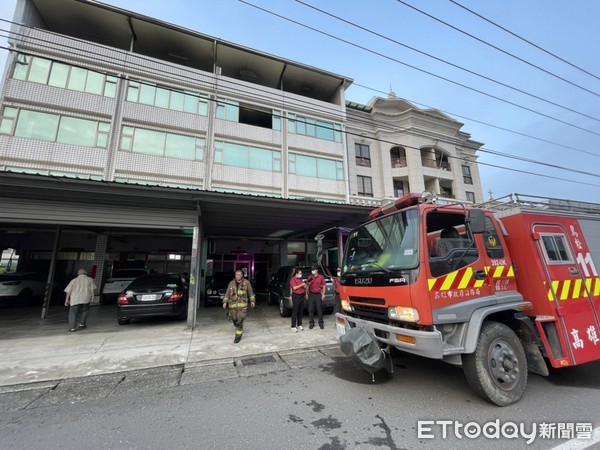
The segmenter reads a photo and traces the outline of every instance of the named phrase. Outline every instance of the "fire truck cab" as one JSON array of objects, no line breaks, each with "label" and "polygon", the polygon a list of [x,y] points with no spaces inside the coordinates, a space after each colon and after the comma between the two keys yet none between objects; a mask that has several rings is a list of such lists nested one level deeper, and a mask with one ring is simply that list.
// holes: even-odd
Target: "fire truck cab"
[{"label": "fire truck cab", "polygon": [[342,266],[341,289],[342,312],[336,315],[336,325],[341,334],[357,326],[369,332],[384,346],[462,366],[469,384],[479,395],[497,405],[504,406],[518,401],[525,391],[528,371],[542,375],[549,375],[548,363],[553,367],[563,367],[600,359],[599,323],[600,303],[600,281],[595,267],[600,256],[600,205],[578,204],[579,210],[563,201],[536,198],[525,201],[525,196],[517,194],[475,208],[458,203],[440,204],[430,195],[410,194],[371,212],[371,220],[352,231],[347,238]]}]

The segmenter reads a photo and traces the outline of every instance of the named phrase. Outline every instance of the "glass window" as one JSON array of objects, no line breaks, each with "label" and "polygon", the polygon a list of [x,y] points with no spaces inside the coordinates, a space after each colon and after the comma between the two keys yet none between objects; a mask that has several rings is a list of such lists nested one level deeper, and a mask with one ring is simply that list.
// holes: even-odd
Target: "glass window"
[{"label": "glass window", "polygon": [[189,94],[184,94],[184,111],[190,113],[197,114],[198,110],[198,99],[195,95]]},{"label": "glass window", "polygon": [[55,141],[60,116],[52,114],[25,110],[21,110],[15,131],[15,136],[50,141]]},{"label": "glass window", "polygon": [[272,151],[264,149],[256,148],[251,148],[250,163],[249,167],[253,169],[263,170],[268,171],[272,170],[273,166],[273,158]]},{"label": "glass window", "polygon": [[133,152],[159,156],[163,156],[165,144],[165,133],[137,128],[135,130],[133,144]]},{"label": "glass window", "polygon": [[201,160],[203,159],[203,155],[205,144],[205,139],[201,138],[196,138],[195,141],[195,150],[196,148],[195,159],[197,160]]},{"label": "glass window", "polygon": [[317,162],[316,158],[300,155],[296,155],[296,174],[302,176],[317,177]]},{"label": "glass window", "polygon": [[0,123],[0,134],[13,134],[14,123],[16,119],[18,112],[16,108],[5,107],[1,122]]},{"label": "glass window", "polygon": [[355,150],[356,164],[360,166],[371,167],[370,150],[370,146],[363,144],[355,143]]},{"label": "glass window", "polygon": [[146,84],[140,84],[139,103],[150,105],[154,105],[156,91],[156,87]]},{"label": "glass window", "polygon": [[103,91],[104,83],[104,79],[105,79],[104,75],[97,72],[88,71],[87,76],[85,87],[85,92],[98,95],[102,95]]},{"label": "glass window", "polygon": [[296,132],[297,134],[306,135],[306,123],[305,121],[300,119],[300,120],[297,121],[296,126]]},{"label": "glass window", "polygon": [[14,69],[13,78],[20,80],[26,80],[28,71],[31,64],[32,57],[27,55],[22,54],[18,54],[15,63]]},{"label": "glass window", "polygon": [[223,164],[238,167],[249,167],[249,154],[248,147],[243,145],[236,144],[230,143],[225,143],[223,150]]},{"label": "glass window", "polygon": [[77,67],[71,67],[69,80],[68,83],[68,89],[80,91],[84,91],[85,87],[86,80],[87,74],[87,70]]},{"label": "glass window", "polygon": [[466,197],[467,201],[469,201],[473,203],[475,203],[475,196],[474,192],[466,191]]},{"label": "glass window", "polygon": [[493,258],[504,258],[504,251],[501,244],[497,231],[490,217],[486,217],[485,220],[484,243],[488,257]]},{"label": "glass window", "polygon": [[296,116],[297,115],[288,113],[288,132],[294,134],[296,133]]},{"label": "glass window", "polygon": [[157,88],[156,91],[155,106],[162,108],[168,109],[169,108],[170,100],[170,91],[166,89],[161,88]]},{"label": "glass window", "polygon": [[133,102],[137,102],[138,101],[139,91],[139,83],[132,81],[129,82],[129,83],[127,95],[127,101]]},{"label": "glass window", "polygon": [[56,62],[55,61],[52,65],[50,76],[48,83],[51,86],[62,88],[66,88],[69,75],[70,68],[68,65]]},{"label": "glass window", "polygon": [[565,262],[572,263],[573,261],[567,248],[565,237],[562,235],[542,235],[542,241],[547,258],[548,261],[552,263],[561,263]]},{"label": "glass window", "polygon": [[28,79],[30,81],[38,83],[46,84],[50,73],[51,61],[46,59],[35,57],[31,63],[31,67]]},{"label": "glass window", "polygon": [[117,78],[114,76],[106,76],[104,94],[104,96],[112,98],[115,98],[116,94],[116,90]]},{"label": "glass window", "polygon": [[70,117],[61,117],[57,140],[62,143],[94,147],[96,143],[97,122],[89,120]]},{"label": "glass window", "polygon": [[334,141],[333,124],[331,123],[321,121],[317,121],[317,133],[316,137],[322,139],[327,140]]},{"label": "glass window", "polygon": [[306,119],[306,135],[314,137],[317,135],[316,132],[316,127],[315,122],[314,120]]},{"label": "glass window", "polygon": [[465,184],[473,184],[470,167],[467,165],[463,165],[461,166],[463,175],[463,180]]},{"label": "glass window", "polygon": [[273,118],[273,124],[272,126],[273,130],[277,131],[281,131],[281,111],[277,110],[273,110],[272,112]]},{"label": "glass window", "polygon": [[336,165],[337,179],[340,180],[344,180],[344,173],[343,166],[342,162],[338,161],[336,161]]},{"label": "glass window", "polygon": [[196,151],[195,144],[195,138],[188,136],[168,133],[166,137],[165,157],[167,157],[190,160],[194,160]]},{"label": "glass window", "polygon": [[336,178],[336,161],[332,160],[317,158],[317,173],[319,178],[333,179],[334,181]]},{"label": "glass window", "polygon": [[361,195],[369,196],[373,196],[372,185],[372,181],[371,177],[363,176],[358,175],[360,176],[357,176],[358,190],[358,194]]},{"label": "glass window", "polygon": [[170,97],[170,109],[171,109],[179,111],[183,111],[184,109],[184,94],[181,92],[176,91],[172,91]]}]

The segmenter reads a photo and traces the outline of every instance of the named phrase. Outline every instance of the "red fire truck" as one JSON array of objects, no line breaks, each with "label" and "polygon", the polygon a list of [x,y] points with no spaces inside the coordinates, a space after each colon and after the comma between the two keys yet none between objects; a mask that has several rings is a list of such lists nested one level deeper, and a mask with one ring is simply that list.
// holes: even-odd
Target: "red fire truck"
[{"label": "red fire truck", "polygon": [[571,366],[600,359],[600,279],[596,268],[600,265],[600,205],[515,194],[474,207],[459,203],[442,204],[430,195],[410,194],[371,212],[370,221],[351,231],[346,242],[340,281],[342,312],[336,315],[336,325],[340,334],[358,326],[373,335],[383,346],[396,347],[402,351],[462,366],[469,384],[479,395],[497,405],[504,406],[517,402],[525,391],[528,372],[548,376],[548,363],[555,368]]}]

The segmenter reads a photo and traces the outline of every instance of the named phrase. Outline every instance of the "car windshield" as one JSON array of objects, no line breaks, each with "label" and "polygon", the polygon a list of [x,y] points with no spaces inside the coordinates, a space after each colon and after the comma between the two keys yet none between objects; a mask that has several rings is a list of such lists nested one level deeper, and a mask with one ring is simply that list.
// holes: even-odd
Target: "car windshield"
[{"label": "car windshield", "polygon": [[180,277],[176,274],[152,274],[148,275],[142,276],[135,280],[129,285],[128,289],[133,289],[141,287],[147,288],[162,287],[166,287],[169,285],[181,285]]},{"label": "car windshield", "polygon": [[344,254],[343,273],[357,273],[386,272],[416,267],[418,260],[418,235],[419,215],[417,209],[412,209],[379,218],[356,229],[349,235]]},{"label": "car windshield", "polygon": [[0,275],[0,282],[14,281],[23,279],[23,277],[22,275],[10,274],[4,274]]},{"label": "car windshield", "polygon": [[212,283],[216,286],[221,287],[227,287],[228,284],[233,280],[235,275],[233,273],[229,272],[215,272],[212,277]]}]

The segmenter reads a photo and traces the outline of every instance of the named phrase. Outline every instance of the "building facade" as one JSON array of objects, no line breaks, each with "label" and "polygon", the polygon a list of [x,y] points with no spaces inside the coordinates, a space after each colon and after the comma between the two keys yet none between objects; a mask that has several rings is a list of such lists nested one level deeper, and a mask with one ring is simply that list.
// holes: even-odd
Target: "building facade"
[{"label": "building facade", "polygon": [[[375,99],[368,105],[360,105],[346,100],[346,91],[353,79],[264,53],[105,4],[86,0],[18,0],[9,41],[10,49],[0,94],[0,170],[7,181],[0,196],[0,223],[99,226],[83,238],[81,228],[69,231],[79,236],[65,247],[83,253],[99,278],[131,262],[166,269],[173,266],[190,271],[202,290],[203,274],[243,267],[252,275],[260,269],[264,285],[278,265],[314,263],[317,252],[314,236],[322,229],[351,225],[367,218],[366,211],[403,194],[431,190],[446,197],[472,201],[483,200],[475,155],[480,145],[460,130],[462,124],[435,110],[421,110],[398,98]],[[131,238],[132,230],[186,230],[185,251],[174,240]],[[336,265],[341,255],[342,236],[336,235],[324,251],[329,264]],[[39,249],[38,253],[61,255],[58,233],[54,250]],[[52,237],[28,242],[52,242]],[[10,178],[8,174],[38,178]],[[139,249],[151,241],[152,249]],[[12,241],[0,246],[9,249]]]}]

